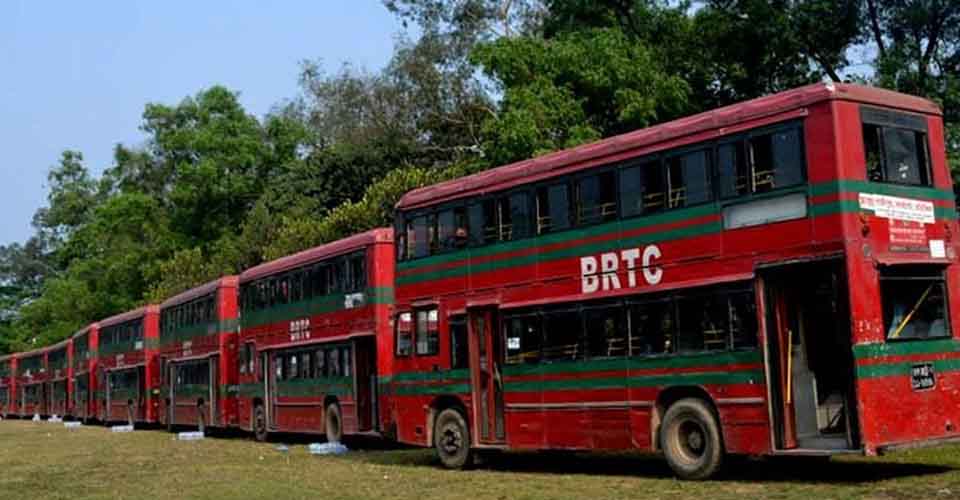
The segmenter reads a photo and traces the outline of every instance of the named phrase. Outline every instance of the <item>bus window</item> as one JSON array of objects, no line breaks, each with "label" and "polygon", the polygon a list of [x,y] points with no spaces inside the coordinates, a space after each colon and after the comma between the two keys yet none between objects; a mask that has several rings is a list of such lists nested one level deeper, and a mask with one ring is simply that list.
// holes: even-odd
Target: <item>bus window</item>
[{"label": "bus window", "polygon": [[456,369],[467,368],[469,365],[469,353],[468,348],[466,323],[463,316],[450,319],[448,325],[451,341],[451,369]]},{"label": "bus window", "polygon": [[672,157],[667,160],[668,183],[669,187],[668,198],[668,208],[675,208],[703,203],[710,200],[712,196],[709,179],[710,174],[708,157],[706,149]]},{"label": "bus window", "polygon": [[[458,243],[457,231],[458,229],[456,217],[454,209],[440,211],[437,215],[437,232],[438,248],[439,252],[446,252],[454,249],[459,248]],[[461,211],[463,209],[455,209]]]},{"label": "bus window", "polygon": [[507,198],[501,199],[501,221],[500,232],[502,241],[507,241],[525,238],[531,235],[531,226],[530,199],[528,192],[518,192],[510,195]]},{"label": "bus window", "polygon": [[577,225],[589,225],[616,219],[616,184],[614,172],[608,171],[582,178],[576,183],[577,197]]},{"label": "bus window", "polygon": [[436,355],[439,351],[438,312],[436,308],[416,310],[416,354],[419,356],[427,356]]},{"label": "bus window", "polygon": [[404,312],[397,315],[396,330],[396,356],[409,356],[412,352],[413,331],[412,318],[412,314],[408,312]]},{"label": "bus window", "polygon": [[754,294],[750,291],[733,293],[729,296],[731,344],[733,349],[743,349],[756,348],[758,343],[757,334],[758,330],[756,304]]},{"label": "bus window", "polygon": [[568,184],[564,183],[546,187],[542,187],[537,190],[537,233],[541,234],[568,229],[570,225],[570,213],[569,190]]},{"label": "bus window", "polygon": [[925,119],[919,116],[882,109],[863,107],[861,111],[866,173],[868,180],[876,182],[885,182],[927,186],[931,184],[927,137],[927,127]]},{"label": "bus window", "polygon": [[775,189],[797,185],[803,181],[803,154],[799,129],[793,128],[772,133],[755,136],[750,138],[750,144],[753,163],[753,170],[751,182],[751,192],[758,193],[770,191]]},{"label": "bus window", "polygon": [[366,256],[364,252],[359,252],[352,255],[349,259],[349,271],[351,283],[349,291],[362,291],[366,286]]},{"label": "bus window", "polygon": [[677,337],[677,352],[692,352],[708,350],[726,350],[727,346],[729,317],[726,308],[726,298],[714,295],[704,295],[682,298],[677,301],[678,332]]},{"label": "bus window", "polygon": [[330,377],[338,377],[342,376],[340,359],[339,350],[336,348],[329,348],[326,350],[327,358],[327,368]]},{"label": "bus window", "polygon": [[300,378],[312,378],[313,374],[311,364],[311,356],[309,352],[300,352]]},{"label": "bus window", "polygon": [[347,377],[352,376],[352,361],[351,350],[350,346],[342,346],[340,350],[342,362],[342,375]]},{"label": "bus window", "polygon": [[881,272],[880,283],[886,340],[940,338],[949,336],[944,280],[941,270],[911,266],[903,269],[889,268]]},{"label": "bus window", "polygon": [[730,198],[750,194],[749,167],[744,143],[743,140],[720,145],[717,152],[718,169],[720,186],[720,194],[722,198]]},{"label": "bus window", "polygon": [[584,322],[586,335],[588,355],[592,358],[609,358],[625,356],[627,347],[626,330],[626,323],[622,305],[618,303],[613,305],[587,308],[584,312]]},{"label": "bus window", "polygon": [[327,369],[325,352],[322,348],[318,349],[314,352],[314,370],[315,368],[314,376],[317,378],[322,378],[328,376]]},{"label": "bus window", "polygon": [[582,324],[579,312],[575,310],[554,310],[545,312],[543,319],[544,338],[541,358],[545,361],[557,361],[583,359],[581,340]]},{"label": "bus window", "polygon": [[642,162],[637,168],[642,178],[641,190],[642,202],[641,213],[655,213],[664,210],[666,206],[667,187],[661,162],[657,159]]},{"label": "bus window", "polygon": [[667,300],[640,303],[631,305],[629,309],[631,316],[629,338],[629,350],[631,356],[635,356],[668,353],[672,351],[672,340],[676,331],[676,322],[673,303]]},{"label": "bus window", "polygon": [[430,245],[428,232],[428,222],[426,216],[420,216],[413,219],[413,233],[411,239],[408,233],[412,246],[413,251],[409,256],[416,258],[426,257],[429,253]]},{"label": "bus window", "polygon": [[542,336],[540,326],[540,317],[533,313],[504,318],[504,331],[506,350],[505,363],[509,364],[536,363],[540,361]]}]

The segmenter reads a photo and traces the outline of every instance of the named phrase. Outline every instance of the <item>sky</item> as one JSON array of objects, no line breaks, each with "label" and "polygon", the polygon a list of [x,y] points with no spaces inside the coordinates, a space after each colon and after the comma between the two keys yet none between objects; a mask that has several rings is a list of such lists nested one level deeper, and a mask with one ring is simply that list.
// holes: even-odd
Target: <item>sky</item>
[{"label": "sky", "polygon": [[395,38],[402,28],[399,21],[377,0],[288,0],[271,2],[251,0],[192,1],[174,0],[104,0],[100,1],[0,0],[0,244],[26,240],[32,233],[30,221],[35,211],[47,201],[46,175],[65,149],[80,150],[90,171],[98,174],[111,165],[114,144],[138,145],[144,138],[138,127],[146,102],[173,104],[212,85],[221,84],[240,93],[240,101],[248,111],[260,117],[277,104],[296,95],[299,64],[305,60],[320,60],[328,71],[335,71],[345,62],[373,71],[383,67],[391,56]]}]

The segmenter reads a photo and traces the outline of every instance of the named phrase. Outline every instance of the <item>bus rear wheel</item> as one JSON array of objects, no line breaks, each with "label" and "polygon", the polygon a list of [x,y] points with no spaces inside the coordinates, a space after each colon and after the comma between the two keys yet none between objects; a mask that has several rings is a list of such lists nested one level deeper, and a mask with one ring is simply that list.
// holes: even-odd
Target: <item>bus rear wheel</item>
[{"label": "bus rear wheel", "polygon": [[473,453],[469,429],[466,420],[461,412],[451,407],[440,412],[437,417],[434,429],[434,443],[437,454],[443,466],[449,469],[463,469],[472,464]]},{"label": "bus rear wheel", "polygon": [[263,405],[259,404],[255,406],[253,416],[253,427],[255,439],[258,441],[263,442],[267,441],[268,435],[265,411]]},{"label": "bus rear wheel", "polygon": [[325,428],[327,441],[331,443],[340,442],[343,436],[342,423],[342,417],[340,408],[336,403],[332,403],[327,406],[325,413]]},{"label": "bus rear wheel", "polygon": [[697,480],[708,479],[717,473],[722,465],[725,452],[719,425],[712,411],[704,401],[696,398],[680,399],[669,407],[664,417],[660,435],[662,448],[667,462],[676,474],[682,479]]}]

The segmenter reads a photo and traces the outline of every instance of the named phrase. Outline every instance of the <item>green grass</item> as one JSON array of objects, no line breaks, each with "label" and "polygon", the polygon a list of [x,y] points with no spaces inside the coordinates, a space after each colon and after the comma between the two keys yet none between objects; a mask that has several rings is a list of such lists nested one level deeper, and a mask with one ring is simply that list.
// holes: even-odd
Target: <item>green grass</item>
[{"label": "green grass", "polygon": [[62,425],[4,420],[0,424],[0,498],[279,498],[359,498],[483,500],[569,498],[573,499],[656,498],[744,499],[769,498],[824,500],[831,498],[916,498],[945,499],[960,498],[960,447],[943,447],[902,452],[879,458],[848,457],[824,463],[780,460],[738,461],[720,480],[702,483],[677,481],[659,457],[615,454],[513,453],[497,456],[478,469],[464,473],[439,469],[430,450],[392,449],[377,441],[347,443],[365,448],[340,457],[315,457],[308,454],[303,438],[285,456],[274,449],[275,443],[261,444],[244,437],[219,438],[193,442],[177,442],[171,434],[156,430],[114,435],[100,426],[67,431]]}]

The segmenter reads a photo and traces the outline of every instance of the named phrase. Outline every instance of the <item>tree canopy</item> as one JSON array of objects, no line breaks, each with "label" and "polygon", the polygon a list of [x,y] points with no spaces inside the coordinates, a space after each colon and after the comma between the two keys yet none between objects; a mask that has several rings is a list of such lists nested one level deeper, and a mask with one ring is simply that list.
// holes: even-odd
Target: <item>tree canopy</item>
[{"label": "tree canopy", "polygon": [[24,242],[0,246],[0,353],[59,341],[91,321],[169,296],[227,273],[390,222],[395,201],[409,189],[650,125],[727,104],[821,80],[856,81],[928,97],[943,106],[951,165],[960,172],[960,2],[939,0],[386,0],[383,5],[412,29],[398,36],[391,61],[378,71],[347,65],[328,73],[318,61],[304,61],[299,75],[300,93],[281,99],[267,116],[254,116],[242,107],[236,90],[214,85],[175,103],[146,103],[142,113],[143,143],[116,145],[111,165],[88,165],[81,151],[65,150],[48,172],[46,205],[33,216],[34,235]]}]

